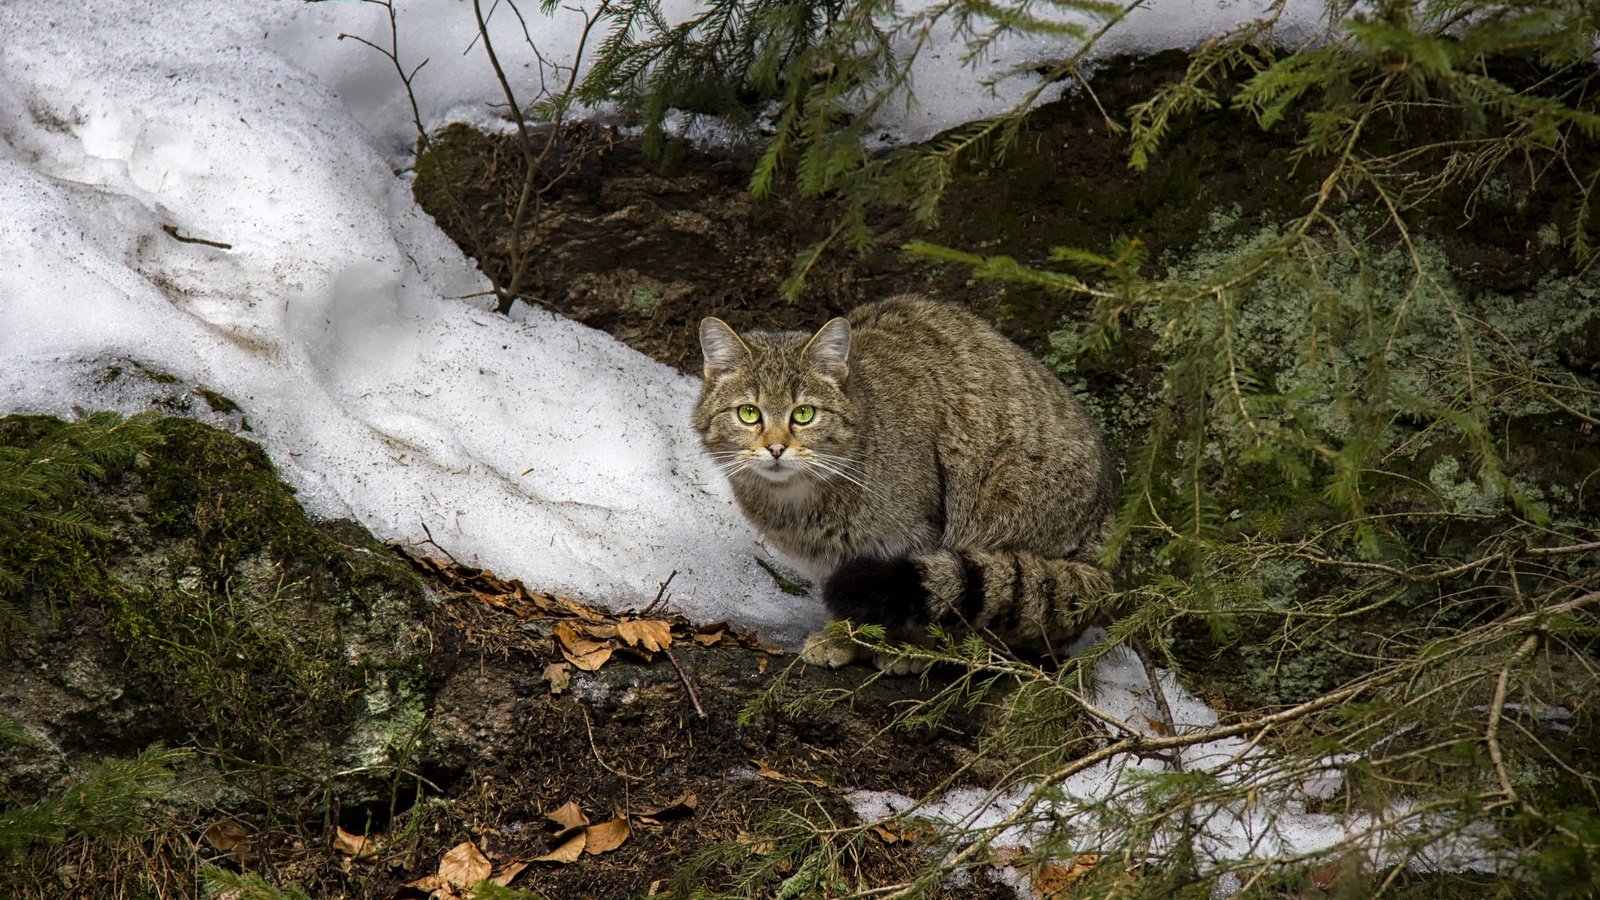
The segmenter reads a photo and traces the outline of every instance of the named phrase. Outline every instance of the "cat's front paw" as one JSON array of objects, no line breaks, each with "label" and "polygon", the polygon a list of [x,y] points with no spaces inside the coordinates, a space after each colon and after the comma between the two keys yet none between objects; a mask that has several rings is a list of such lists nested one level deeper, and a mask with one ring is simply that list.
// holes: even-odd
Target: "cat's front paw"
[{"label": "cat's front paw", "polygon": [[855,662],[861,654],[862,648],[845,636],[824,629],[815,632],[807,637],[800,652],[801,661],[811,665],[838,668]]}]

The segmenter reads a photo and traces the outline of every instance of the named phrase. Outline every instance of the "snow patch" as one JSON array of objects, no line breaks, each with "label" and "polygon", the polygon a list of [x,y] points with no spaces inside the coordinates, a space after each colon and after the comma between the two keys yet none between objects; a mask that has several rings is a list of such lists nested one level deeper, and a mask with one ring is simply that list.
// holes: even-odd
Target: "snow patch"
[{"label": "snow patch", "polygon": [[[1343,769],[1354,757],[1328,757],[1305,769],[1287,771],[1275,756],[1239,738],[1228,737],[1183,748],[1180,757],[1184,771],[1212,773],[1225,785],[1254,788],[1252,802],[1196,804],[1193,816],[1201,824],[1193,842],[1200,871],[1219,871],[1240,861],[1291,858],[1329,848],[1356,837],[1352,849],[1367,854],[1374,867],[1402,862],[1418,870],[1472,871],[1491,875],[1509,863],[1490,854],[1488,825],[1451,832],[1402,860],[1395,851],[1379,849],[1383,839],[1447,829],[1442,815],[1425,815],[1399,826],[1384,823],[1404,818],[1415,807],[1408,801],[1395,801],[1380,817],[1365,813],[1338,815],[1316,811],[1312,802],[1332,798],[1343,785]],[[1046,822],[1068,823],[1080,853],[1098,853],[1122,836],[1125,818],[1136,818],[1141,806],[1133,794],[1149,776],[1177,771],[1171,764],[1149,756],[1122,755],[1090,766],[1058,782],[1058,796],[1040,799],[1021,823],[1007,825],[1013,815],[1026,806],[1039,785],[1025,782],[996,792],[962,786],[921,802],[895,792],[857,791],[846,796],[860,820],[869,824],[903,816],[939,822],[951,839],[988,833],[992,848],[1026,849],[1038,844],[1047,832]],[[1093,705],[1145,737],[1163,737],[1166,720],[1153,696],[1143,665],[1133,652],[1119,646],[1095,662]],[[1162,669],[1157,676],[1169,704],[1178,735],[1216,727],[1218,716]],[[1181,835],[1182,823],[1173,822],[1157,834],[1147,849],[1153,860],[1167,855]],[[1023,872],[1003,866],[998,877],[1026,895],[1032,890]],[[1225,874],[1219,882],[1219,896],[1230,896],[1241,888],[1236,878]],[[1120,808],[1129,815],[1102,820],[1096,808]],[[1106,735],[1120,739],[1126,732],[1102,722]],[[1085,636],[1090,641],[1104,637],[1095,629]]]},{"label": "snow patch", "polygon": [[[728,619],[791,645],[824,619],[819,603],[784,595],[754,561],[760,550],[687,425],[697,383],[592,330],[538,309],[503,318],[464,298],[486,290],[482,277],[419,209],[356,118],[325,83],[278,52],[285,23],[308,27],[296,12],[348,15],[375,7],[333,4],[105,3],[69,10],[41,0],[16,0],[0,8],[0,135],[0,370],[0,411],[70,412],[74,406],[138,411],[157,398],[202,387],[230,398],[313,514],[355,517],[382,539],[415,543],[431,538],[461,560],[614,609],[644,605],[673,570],[672,602],[696,620]],[[330,43],[324,49],[345,59],[370,58],[371,50]]]}]

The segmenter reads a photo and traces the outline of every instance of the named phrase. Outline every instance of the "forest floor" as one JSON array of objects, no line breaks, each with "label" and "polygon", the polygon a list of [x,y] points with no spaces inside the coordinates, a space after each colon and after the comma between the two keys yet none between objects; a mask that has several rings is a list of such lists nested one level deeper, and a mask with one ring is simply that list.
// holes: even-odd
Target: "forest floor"
[{"label": "forest floor", "polygon": [[[108,843],[71,842],[22,862],[28,896],[189,896],[197,859],[301,887],[312,897],[390,898],[456,896],[448,882],[507,876],[511,887],[551,898],[617,898],[707,888],[761,897],[794,872],[784,834],[822,842],[852,818],[850,792],[882,789],[916,797],[957,783],[984,788],[1000,778],[1009,761],[983,744],[984,712],[954,709],[938,728],[908,729],[895,724],[948,677],[877,679],[869,667],[820,672],[721,624],[675,620],[666,584],[661,607],[621,617],[594,612],[484,574],[437,563],[418,566],[440,602],[425,626],[426,731],[412,760],[376,799],[343,802],[318,784],[302,785],[297,796],[240,800],[232,813],[171,820],[160,834]],[[778,292],[798,253],[825,236],[839,208],[828,200],[750,197],[747,158],[680,146],[658,161],[603,124],[567,126],[559,182],[549,185],[527,230],[513,242],[505,202],[521,185],[510,140],[452,128],[434,139],[439,165],[418,183],[418,199],[486,270],[508,273],[513,251],[533,259],[523,294],[688,373],[699,369],[696,323],[709,314],[741,327],[813,328],[863,302],[910,290],[965,304],[1031,351],[1048,357],[1058,322],[1087,314],[1079,300],[972,278],[969,269],[911,262],[899,248],[913,238],[1039,264],[1056,245],[1102,249],[1119,234],[1139,238],[1156,254],[1195,243],[1217,210],[1269,221],[1313,190],[1313,174],[1292,164],[1290,149],[1226,110],[1179,121],[1147,171],[1127,168],[1125,138],[1109,129],[1097,103],[1079,95],[1038,111],[1003,165],[967,172],[950,187],[939,224],[925,227],[894,211],[877,214],[874,241],[859,254],[836,247],[818,260],[799,304]],[[1523,221],[1487,215],[1449,246],[1464,284],[1510,290],[1533,283],[1549,265],[1525,240]],[[858,886],[871,887],[914,877],[934,851],[908,823],[892,823],[833,847]],[[1184,60],[1162,56],[1110,63],[1095,80],[1100,102],[1116,108],[1145,95]],[[1135,359],[1079,365],[1080,388],[1135,399],[1155,372]],[[943,897],[1012,897],[1011,887],[982,878],[941,888]],[[1256,699],[1202,684],[1196,691],[1221,710],[1243,711]],[[1119,454],[1137,438],[1138,411],[1105,424]],[[38,673],[56,651],[41,641],[23,655]],[[80,622],[73,640],[106,642],[105,628]],[[127,745],[88,734],[79,749],[103,752]],[[750,885],[728,880],[754,860],[762,876]],[[1058,887],[1066,872],[1033,872],[1040,889]],[[1326,896],[1322,886],[1307,882],[1289,896]],[[123,890],[141,877],[168,890]]]},{"label": "forest floor", "polygon": [[[722,623],[690,623],[659,608],[621,617],[596,611],[470,570],[428,563],[422,567],[444,600],[433,659],[441,680],[431,702],[430,801],[402,811],[370,807],[343,812],[346,833],[383,832],[381,849],[367,862],[322,851],[305,855],[303,872],[282,871],[303,884],[320,883],[344,896],[448,897],[431,877],[460,841],[471,841],[486,857],[487,872],[511,876],[510,886],[552,898],[610,898],[668,894],[719,884],[742,896],[765,896],[793,872],[782,815],[800,816],[820,830],[854,822],[847,795],[864,790],[924,795],[967,766],[961,783],[983,785],[999,777],[1005,759],[978,751],[979,717],[958,712],[937,729],[906,730],[896,720],[932,690],[918,679],[873,679],[868,669],[817,670]],[[928,851],[911,823],[890,823],[840,847],[860,885],[884,884],[914,878]],[[980,882],[948,887],[940,897],[1012,897],[1003,884]],[[742,887],[724,883],[734,869],[770,856],[770,877]],[[565,816],[573,803],[590,825],[581,829]],[[817,702],[779,709],[805,693]]]}]

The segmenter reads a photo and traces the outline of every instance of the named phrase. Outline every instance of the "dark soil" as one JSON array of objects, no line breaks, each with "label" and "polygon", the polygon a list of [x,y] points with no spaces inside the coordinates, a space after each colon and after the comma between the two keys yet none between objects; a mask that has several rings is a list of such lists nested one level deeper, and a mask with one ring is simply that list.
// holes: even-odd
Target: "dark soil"
[{"label": "dark soil", "polygon": [[[804,198],[783,187],[758,200],[748,190],[752,157],[736,148],[705,150],[677,143],[661,158],[647,157],[640,143],[603,124],[567,125],[545,170],[540,211],[520,232],[530,262],[521,296],[610,334],[653,357],[690,373],[699,370],[698,320],[715,314],[739,328],[811,328],[864,302],[915,291],[968,306],[1026,348],[1045,356],[1050,332],[1065,318],[1084,316],[1084,300],[1035,287],[974,279],[969,268],[912,261],[901,249],[912,238],[1048,268],[1050,250],[1062,246],[1101,252],[1120,236],[1140,240],[1159,269],[1163,251],[1188,249],[1209,230],[1211,215],[1226,210],[1240,225],[1278,223],[1306,209],[1330,162],[1296,154],[1290,129],[1264,132],[1250,115],[1226,107],[1173,118],[1165,139],[1142,171],[1130,168],[1127,134],[1107,123],[1182,74],[1189,59],[1176,50],[1148,57],[1109,59],[1094,72],[1094,98],[1080,92],[1033,112],[1003,156],[975,161],[948,186],[936,226],[921,227],[902,209],[876,209],[869,214],[875,240],[857,252],[835,243],[813,266],[799,302],[786,302],[778,290],[800,253],[826,236],[843,206],[827,198]],[[1465,291],[1523,291],[1548,272],[1570,270],[1574,261],[1564,249],[1537,240],[1540,226],[1563,217],[1571,203],[1570,186],[1557,179],[1527,180],[1516,173],[1499,193],[1448,191],[1421,210],[1451,256],[1453,276]],[[514,240],[510,214],[524,173],[515,141],[453,126],[438,134],[419,167],[417,200],[486,272],[509,284]],[[1078,370],[1096,387],[1129,378],[1137,355],[1110,364],[1085,360]],[[1427,127],[1450,134],[1460,123],[1440,122]],[[1501,74],[1512,81],[1533,77],[1520,70]]]},{"label": "dark soil", "polygon": [[[605,331],[662,362],[694,374],[700,367],[696,325],[704,315],[720,316],[739,328],[811,329],[861,303],[908,291],[964,304],[1036,354],[1048,356],[1050,335],[1063,320],[1086,316],[1085,301],[1035,288],[975,279],[967,267],[931,265],[909,259],[900,248],[912,238],[1047,267],[1051,248],[1065,246],[1102,252],[1120,235],[1142,241],[1159,270],[1163,252],[1189,249],[1207,233],[1213,213],[1226,210],[1243,228],[1282,221],[1303,210],[1326,172],[1327,160],[1297,156],[1283,133],[1264,133],[1249,116],[1225,108],[1179,118],[1144,172],[1129,168],[1127,138],[1109,126],[1102,108],[1117,116],[1183,70],[1187,58],[1169,53],[1109,62],[1094,75],[1095,100],[1080,94],[1035,112],[1006,156],[965,170],[948,189],[937,226],[921,227],[899,209],[873,212],[874,241],[858,253],[835,245],[812,268],[799,303],[783,300],[779,288],[803,250],[825,237],[843,205],[782,190],[757,201],[748,192],[749,159],[676,145],[664,160],[648,158],[639,145],[600,125],[572,126],[560,146],[568,150],[544,195],[542,216],[516,238],[502,202],[521,178],[509,140],[455,130],[438,143],[440,167],[422,166],[417,197],[490,274],[509,280],[511,247],[519,239],[535,261],[521,292],[526,299]],[[651,800],[685,787],[721,798],[696,823],[697,835],[669,831],[615,862],[633,889],[681,868],[700,845],[750,827],[748,815],[789,795],[775,785],[725,780],[725,772],[756,753],[823,777],[831,789],[881,786],[911,794],[932,784],[972,754],[971,738],[953,734],[916,742],[893,732],[860,749],[890,715],[890,706],[865,702],[846,715],[802,722],[775,719],[762,729],[717,731],[717,717],[730,717],[735,705],[715,704],[706,722],[687,714],[674,674],[656,670],[656,712],[636,711],[615,740],[646,735],[646,745],[616,751],[623,766],[673,772]],[[1558,188],[1518,183],[1502,201],[1445,195],[1431,212],[1464,292],[1526,290],[1544,273],[1571,267],[1571,259],[1534,236],[1565,201]],[[1264,699],[1240,696],[1236,668],[1254,663],[1218,655],[1205,635],[1178,636],[1175,652],[1202,676],[1195,688],[1220,708],[1244,709]],[[1142,337],[1132,334],[1113,360],[1079,360],[1076,369],[1089,391],[1122,398],[1148,396],[1157,373],[1141,355]],[[597,779],[606,797],[628,788],[596,763],[570,707],[548,700],[549,709],[532,717],[579,748],[562,762],[583,779]],[[1117,451],[1134,446],[1142,411],[1105,425]],[[1324,655],[1307,656],[1306,691],[1335,676]],[[548,873],[559,892],[595,890],[580,872]],[[558,776],[537,803],[563,803],[574,781]],[[706,769],[665,761],[677,753],[716,761]],[[451,191],[463,196],[471,217],[454,214],[443,198]],[[869,880],[903,863],[872,856]],[[1580,367],[1593,361],[1590,350],[1572,349]],[[742,697],[744,681],[720,682]]]},{"label": "dark soil", "polygon": [[[823,672],[723,626],[674,620],[675,638],[665,652],[625,647],[595,671],[574,670],[559,692],[543,674],[564,657],[553,635],[561,622],[605,632],[618,618],[442,564],[414,568],[350,523],[310,523],[257,445],[189,420],[141,418],[127,424],[126,453],[55,497],[60,512],[97,523],[97,537],[35,529],[24,548],[0,547],[0,572],[22,559],[30,569],[25,591],[0,590],[0,639],[8,661],[0,678],[0,815],[11,815],[75,782],[104,757],[130,758],[153,745],[185,749],[160,806],[141,806],[133,832],[79,827],[0,859],[0,895],[32,897],[201,897],[198,869],[207,864],[321,897],[427,897],[414,883],[436,873],[446,852],[470,840],[501,870],[526,864],[511,886],[547,897],[627,897],[699,886],[757,896],[774,891],[817,840],[807,832],[853,822],[846,795],[859,788],[921,795],[966,765],[965,784],[992,784],[1004,762],[979,754],[980,718],[958,709],[934,729],[896,727],[907,707],[937,690],[941,677],[873,680],[869,667]],[[841,876],[863,885],[911,879],[932,850],[912,840],[866,832],[838,838]],[[553,849],[545,815],[572,801],[596,824],[623,818],[632,832],[616,849],[565,864],[531,861]],[[49,418],[0,418],[0,451],[63,454],[73,427]],[[339,832],[372,838],[382,849],[367,858],[339,848]],[[1010,889],[979,880],[944,897],[1008,897]],[[748,885],[725,884],[754,861],[770,870]],[[833,701],[790,706],[797,697],[832,691]],[[0,822],[0,837],[15,841],[16,826]]]},{"label": "dark soil", "polygon": [[[147,835],[75,839],[18,860],[0,860],[0,887],[29,897],[198,896],[194,873],[200,861],[302,887],[311,897],[415,897],[448,850],[472,840],[499,869],[553,850],[545,816],[571,800],[595,823],[626,816],[632,835],[615,850],[568,864],[530,863],[511,886],[553,898],[639,896],[695,886],[750,896],[769,895],[801,856],[804,820],[823,830],[852,820],[844,795],[859,788],[921,795],[961,772],[962,785],[992,784],[1004,761],[980,754],[981,717],[957,712],[935,731],[894,728],[895,719],[943,678],[882,680],[858,692],[870,669],[821,672],[756,649],[674,643],[673,657],[618,657],[555,694],[543,671],[561,660],[548,621],[530,620],[443,580],[432,613],[412,612],[423,660],[411,672],[427,721],[408,758],[386,763],[380,775],[287,771],[288,750],[269,760],[217,751],[231,707],[213,704],[195,724],[190,697],[161,693],[173,678],[105,624],[117,598],[81,590],[49,629],[8,633],[13,679],[0,681],[0,699],[10,715],[53,736],[74,734],[69,763],[47,760],[32,769],[10,759],[0,799],[13,807],[33,801],[99,754],[130,755],[151,738],[200,749],[211,779],[228,772],[223,788],[186,778],[191,804],[168,812]],[[939,226],[922,230],[897,210],[877,213],[874,242],[859,255],[836,247],[819,260],[800,303],[785,303],[778,291],[798,252],[825,236],[839,208],[826,199],[749,196],[748,159],[680,147],[658,161],[602,124],[568,127],[535,223],[521,236],[532,252],[523,295],[687,372],[700,368],[695,324],[705,315],[723,316],[737,327],[810,328],[865,301],[912,290],[965,304],[1039,354],[1062,318],[1084,315],[1081,300],[971,278],[969,269],[909,262],[899,248],[912,238],[1043,264],[1053,246],[1104,249],[1117,234],[1137,237],[1157,252],[1193,243],[1213,210],[1233,206],[1244,219],[1278,219],[1314,189],[1320,173],[1239,114],[1219,110],[1179,122],[1145,173],[1127,168],[1125,139],[1110,131],[1098,106],[1080,96],[1038,111],[1005,161],[966,173],[950,187]],[[318,602],[350,594],[361,609],[365,577],[335,544],[372,551],[340,525],[312,536],[276,498],[271,517],[229,507],[228,474],[191,460],[180,517],[144,512],[205,571],[214,597],[227,593],[240,551],[208,540],[218,522],[252,531],[250,553],[281,544],[317,548],[335,593],[323,595],[321,576],[301,574]],[[453,127],[437,137],[419,172],[418,199],[488,272],[509,279],[511,228],[504,201],[519,185],[519,152],[504,140]],[[1485,207],[1478,227],[1454,247],[1464,285],[1492,287],[1540,268],[1512,257],[1536,218]],[[911,878],[932,848],[867,832],[838,847],[847,877],[869,887]],[[1167,55],[1106,65],[1094,81],[1102,105],[1120,111],[1184,65],[1181,57]],[[1133,341],[1128,359],[1079,365],[1091,389],[1146,379]],[[740,714],[761,698],[832,690],[841,703]],[[348,711],[362,673],[341,668],[329,676],[333,697],[313,711]],[[338,829],[380,837],[381,852],[359,859],[333,848]],[[149,505],[144,475],[100,486],[120,506]],[[944,897],[1010,897],[1010,890],[982,880],[943,892]],[[765,880],[739,885],[728,879],[755,860],[769,863]],[[384,590],[421,609],[384,563]],[[291,696],[273,695],[285,718],[308,717]],[[643,817],[691,793],[694,807]],[[240,450],[251,473],[271,472],[265,459]],[[73,667],[94,669],[93,690]],[[329,733],[350,738],[349,717]],[[224,824],[244,837],[218,838]]]},{"label": "dark soil", "polygon": [[[861,684],[863,670],[821,673],[759,651],[675,646],[676,667],[663,655],[648,663],[618,659],[594,673],[576,672],[568,689],[556,697],[539,673],[559,657],[548,638],[526,634],[494,653],[469,637],[504,630],[505,623],[471,599],[458,599],[447,609],[458,625],[441,636],[452,664],[436,695],[427,771],[450,799],[444,809],[413,810],[386,824],[384,810],[375,810],[377,823],[392,834],[417,815],[435,824],[385,854],[392,871],[408,880],[429,872],[440,856],[460,840],[478,838],[493,860],[532,859],[552,849],[544,815],[573,800],[596,822],[627,814],[633,824],[631,839],[612,852],[568,865],[535,862],[512,886],[550,897],[625,897],[663,890],[678,877],[686,884],[717,884],[729,864],[744,864],[753,852],[782,853],[764,820],[775,810],[824,809],[842,824],[853,819],[842,796],[853,789],[890,790],[913,794],[932,789],[958,765],[975,759],[977,722],[957,719],[935,734],[891,729],[897,705],[928,693],[912,679],[884,682],[846,707],[757,716],[740,726],[741,709],[780,679],[793,678],[794,688],[847,690]],[[922,850],[871,839],[860,843],[859,877],[869,884],[912,878]],[[697,800],[694,810],[643,825],[638,813],[670,806],[687,791]],[[342,888],[358,895],[385,881],[355,868]],[[945,896],[1010,896],[1005,888],[980,886]],[[774,891],[776,879],[753,893]]]},{"label": "dark soil", "polygon": [[[968,170],[949,187],[937,227],[921,228],[903,210],[883,209],[874,213],[875,241],[860,254],[835,244],[813,267],[799,303],[784,301],[778,289],[802,251],[825,237],[842,209],[837,203],[780,190],[758,201],[748,191],[751,160],[734,150],[709,151],[678,145],[663,159],[648,158],[639,143],[600,125],[568,125],[549,169],[541,214],[522,234],[532,260],[522,296],[604,331],[669,365],[698,372],[697,321],[715,314],[737,327],[811,328],[866,301],[916,291],[970,306],[1024,346],[1043,353],[1049,333],[1063,317],[1082,314],[1081,300],[971,278],[968,269],[911,262],[899,249],[912,238],[1043,265],[1056,245],[1102,250],[1119,234],[1139,238],[1155,251],[1188,245],[1205,229],[1210,211],[1234,204],[1246,218],[1290,207],[1315,187],[1315,173],[1294,169],[1287,146],[1234,113],[1199,116],[1175,124],[1170,142],[1143,173],[1128,168],[1126,138],[1110,130],[1099,107],[1081,95],[1037,111],[1006,158]],[[510,283],[511,215],[523,170],[514,141],[453,126],[433,139],[433,153],[419,166],[418,200],[486,271]],[[1175,53],[1109,62],[1095,78],[1101,102],[1114,109],[1141,99],[1160,82],[1182,71],[1186,58]]]}]

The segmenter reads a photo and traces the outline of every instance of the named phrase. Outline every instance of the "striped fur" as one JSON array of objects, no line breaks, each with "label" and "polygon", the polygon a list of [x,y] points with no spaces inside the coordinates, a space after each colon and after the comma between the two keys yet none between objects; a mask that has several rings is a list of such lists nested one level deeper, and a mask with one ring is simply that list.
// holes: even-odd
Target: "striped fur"
[{"label": "striped fur", "polygon": [[[1035,359],[964,310],[911,296],[868,305],[809,334],[754,332],[739,335],[719,320],[709,318],[700,327],[706,378],[693,421],[714,461],[725,470],[742,511],[768,540],[809,570],[823,585],[824,600],[835,618],[885,625],[896,638],[917,639],[932,623],[982,632],[1020,649],[1048,652],[1081,630],[1084,604],[1109,590],[1111,580],[1094,562],[1110,523],[1114,495],[1111,467],[1099,429],[1060,380]],[[835,644],[807,643],[806,660],[837,665],[854,658]]]},{"label": "striped fur", "polygon": [[889,561],[861,557],[846,563],[828,577],[823,594],[831,612],[838,618],[881,624],[892,634],[909,640],[934,623],[951,630],[975,631],[992,636],[1013,647],[1049,651],[1085,626],[1080,614],[1083,601],[1106,593],[1111,587],[1108,573],[1091,562],[1048,558],[1025,552],[940,549]]}]

